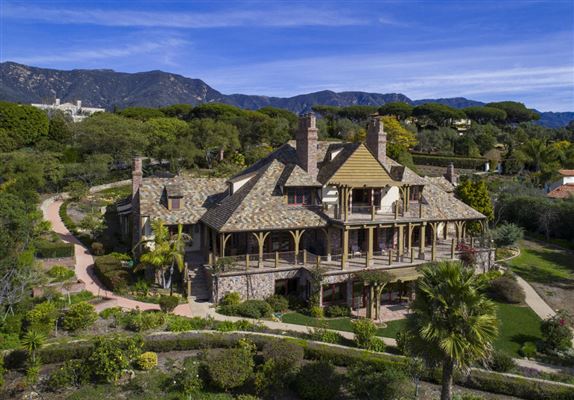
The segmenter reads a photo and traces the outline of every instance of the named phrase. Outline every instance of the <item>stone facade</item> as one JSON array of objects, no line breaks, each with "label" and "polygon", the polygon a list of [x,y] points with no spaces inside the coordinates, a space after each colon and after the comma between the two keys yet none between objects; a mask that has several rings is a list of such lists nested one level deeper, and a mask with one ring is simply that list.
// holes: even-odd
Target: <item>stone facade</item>
[{"label": "stone facade", "polygon": [[316,178],[318,174],[317,161],[317,152],[318,130],[316,127],[316,117],[312,112],[299,119],[299,127],[296,136],[296,151],[301,164],[302,169],[306,171],[311,177]]}]

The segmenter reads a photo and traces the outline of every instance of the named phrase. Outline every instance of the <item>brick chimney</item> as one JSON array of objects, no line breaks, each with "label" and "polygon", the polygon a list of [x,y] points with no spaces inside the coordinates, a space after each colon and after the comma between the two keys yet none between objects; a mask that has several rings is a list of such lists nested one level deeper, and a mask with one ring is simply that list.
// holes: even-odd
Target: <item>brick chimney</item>
[{"label": "brick chimney", "polygon": [[451,162],[448,166],[446,172],[444,176],[449,182],[455,186],[457,185],[458,181],[458,176],[455,172],[454,164]]},{"label": "brick chimney", "polygon": [[132,176],[132,198],[136,197],[136,195],[142,183],[143,177],[142,163],[143,157],[136,157],[133,159]]},{"label": "brick chimney", "polygon": [[386,145],[387,141],[387,137],[384,128],[383,123],[380,116],[375,115],[370,118],[368,125],[367,132],[366,145],[373,154],[383,165],[387,165]]},{"label": "brick chimney", "polygon": [[299,119],[299,124],[296,136],[296,150],[300,165],[308,174],[316,178],[318,173],[317,164],[317,152],[318,130],[316,127],[316,117],[314,113],[308,113],[303,115]]}]

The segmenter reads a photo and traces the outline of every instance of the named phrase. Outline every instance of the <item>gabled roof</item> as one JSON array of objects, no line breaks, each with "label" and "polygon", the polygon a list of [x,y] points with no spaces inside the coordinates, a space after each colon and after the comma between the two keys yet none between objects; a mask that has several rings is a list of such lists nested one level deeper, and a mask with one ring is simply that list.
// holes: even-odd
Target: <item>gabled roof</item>
[{"label": "gabled roof", "polygon": [[286,187],[322,187],[321,183],[320,183],[315,179],[307,173],[302,168],[295,164],[287,165],[281,178],[279,184]]},{"label": "gabled roof", "polygon": [[559,186],[558,187],[551,191],[547,194],[547,197],[565,199],[565,198],[574,197],[574,184],[567,184]]},{"label": "gabled roof", "polygon": [[273,158],[268,164],[261,167],[256,175],[241,187],[237,192],[223,200],[218,206],[208,210],[201,219],[204,223],[221,232],[228,232],[248,230],[252,231],[326,226],[327,218],[320,212],[307,207],[293,206],[286,204],[285,199],[280,190],[280,180],[288,166]]},{"label": "gabled roof", "polygon": [[319,171],[318,180],[324,184],[328,183],[337,185],[362,186],[379,186],[394,185],[399,183],[392,178],[390,173],[373,155],[363,143],[353,143],[345,145],[339,153],[329,162],[324,163]]},{"label": "gabled roof", "polygon": [[450,193],[454,192],[455,186],[449,181],[444,177],[429,177],[425,176],[424,178],[426,181],[431,183],[445,191],[445,192]]}]

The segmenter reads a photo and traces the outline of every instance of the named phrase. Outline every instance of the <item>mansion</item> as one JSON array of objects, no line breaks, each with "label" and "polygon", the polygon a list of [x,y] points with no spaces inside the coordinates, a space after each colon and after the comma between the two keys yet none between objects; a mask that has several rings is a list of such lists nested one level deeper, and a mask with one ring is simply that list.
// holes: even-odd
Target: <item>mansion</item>
[{"label": "mansion", "polygon": [[365,269],[382,269],[388,271],[397,283],[416,280],[419,266],[432,261],[458,259],[463,241],[474,247],[480,264],[485,269],[493,262],[493,253],[489,246],[483,249],[466,234],[469,223],[485,227],[486,217],[453,196],[457,177],[451,165],[444,177],[422,177],[388,157],[386,150],[387,138],[380,118],[374,115],[369,122],[366,143],[347,143],[319,140],[314,113],[301,116],[295,140],[287,143],[230,179],[200,178],[183,175],[168,178],[156,177],[143,178],[141,158],[134,159],[131,201],[117,208],[125,226],[131,224],[130,232],[134,244],[153,237],[151,221],[160,219],[175,233],[179,224],[191,237],[186,250],[188,293],[198,299],[217,302],[228,292],[239,292],[243,299],[262,299],[274,294],[294,295],[307,299],[311,294],[313,269],[320,268],[322,276],[321,304],[346,304],[353,307],[363,307],[365,299],[364,288],[354,275]]}]

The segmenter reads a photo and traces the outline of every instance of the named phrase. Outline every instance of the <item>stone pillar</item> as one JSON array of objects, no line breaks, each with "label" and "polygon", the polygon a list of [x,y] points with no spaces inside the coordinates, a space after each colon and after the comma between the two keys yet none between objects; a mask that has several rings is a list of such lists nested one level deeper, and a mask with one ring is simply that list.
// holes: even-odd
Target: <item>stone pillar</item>
[{"label": "stone pillar", "polygon": [[347,306],[351,308],[353,307],[353,282],[352,277],[350,274],[349,277],[347,281],[346,282],[346,292]]}]

